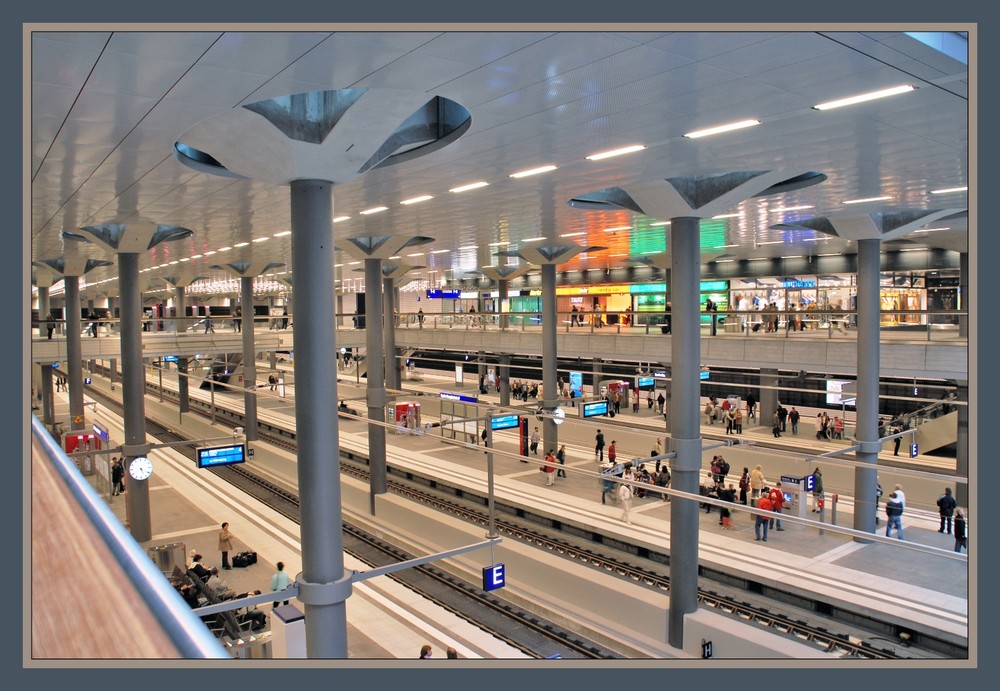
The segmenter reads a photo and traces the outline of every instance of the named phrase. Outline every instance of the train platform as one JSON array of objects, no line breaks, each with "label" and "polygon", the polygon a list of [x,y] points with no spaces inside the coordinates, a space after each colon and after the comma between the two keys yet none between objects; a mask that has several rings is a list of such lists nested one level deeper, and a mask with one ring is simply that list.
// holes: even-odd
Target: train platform
[{"label": "train platform", "polygon": [[[952,537],[937,532],[937,515],[926,508],[941,491],[942,483],[895,474],[892,468],[880,469],[880,481],[890,489],[897,480],[906,488],[908,509],[903,521],[906,541],[887,540],[879,533],[864,542],[855,541],[849,529],[853,504],[848,490],[853,484],[853,468],[823,462],[828,494],[840,493],[836,527],[824,513],[822,525],[811,512],[805,518],[783,515],[783,532],[771,532],[767,544],[753,540],[753,515],[734,506],[734,529],[723,530],[716,511],[701,514],[699,560],[706,567],[782,587],[813,593],[834,607],[848,604],[902,627],[929,627],[956,641],[967,637],[969,629],[969,560],[951,553]],[[539,467],[541,456],[519,457],[515,435],[499,431],[495,437],[497,495],[560,519],[604,528],[637,545],[669,551],[669,503],[657,497],[634,500],[630,526],[621,521],[621,508],[613,503],[602,504],[592,446],[594,423],[570,419],[560,427],[560,442],[568,445],[567,475],[548,488]],[[388,435],[389,464],[437,474],[443,479],[485,492],[486,480],[482,446],[450,440],[443,445],[439,433]],[[836,442],[811,441],[803,429],[792,441],[794,452],[758,446],[716,447],[731,463],[733,482],[742,467],[761,463],[770,483],[782,475],[804,474],[811,465],[802,458]],[[609,442],[618,436],[619,461],[647,455],[662,417],[641,414],[632,417],[632,412],[599,422]],[[229,520],[237,537],[256,547],[268,569],[288,550],[285,545],[267,546],[226,516],[228,502],[240,501],[229,497],[218,515],[205,519],[189,538],[196,546],[212,548],[217,522]],[[226,425],[195,424],[191,413],[180,419],[175,406],[147,395],[147,416],[183,426],[186,431],[209,436],[230,431]],[[287,391],[284,398],[265,393],[258,398],[258,418],[294,430],[294,391]],[[294,457],[255,441],[255,464],[295,483]],[[340,420],[341,449],[367,451],[367,423],[363,420]],[[424,378],[429,394],[421,397],[427,421],[434,418],[434,381]],[[343,380],[337,388],[341,398],[363,400],[363,386],[351,391],[351,383]],[[242,408],[242,395],[215,393],[216,405]],[[224,572],[242,584],[252,571],[238,574],[234,571]],[[192,397],[205,398],[209,393],[191,387]],[[107,387],[107,381],[97,376],[94,385]],[[174,530],[157,538],[173,541]],[[975,529],[969,542],[975,555]]]}]

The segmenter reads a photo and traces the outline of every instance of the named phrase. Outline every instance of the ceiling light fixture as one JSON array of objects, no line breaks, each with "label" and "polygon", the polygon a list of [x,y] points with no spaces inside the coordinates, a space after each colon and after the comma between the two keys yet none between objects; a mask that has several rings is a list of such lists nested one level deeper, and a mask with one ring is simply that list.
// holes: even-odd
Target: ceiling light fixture
[{"label": "ceiling light fixture", "polygon": [[367,215],[383,211],[388,209],[388,207],[383,206],[379,206],[368,209],[358,212],[362,215]]},{"label": "ceiling light fixture", "polygon": [[616,156],[634,152],[646,149],[647,147],[643,145],[633,145],[616,149],[587,156],[585,159],[594,161]]},{"label": "ceiling light fixture", "polygon": [[268,240],[271,239],[267,236],[263,236],[263,237],[254,238],[251,242],[258,243],[263,242]]},{"label": "ceiling light fixture", "polygon": [[964,192],[968,190],[968,186],[964,186],[960,187],[949,188],[929,191],[929,194],[942,194]]},{"label": "ceiling light fixture", "polygon": [[479,181],[465,185],[456,187],[449,190],[449,192],[457,193],[479,188],[490,185],[484,181],[483,181]]},{"label": "ceiling light fixture", "polygon": [[[215,251],[206,251],[204,254],[204,256],[210,256],[215,254],[217,252]],[[161,267],[156,267],[159,268]]]},{"label": "ceiling light fixture", "polygon": [[762,124],[762,121],[754,119],[750,119],[690,132],[683,135],[686,138],[697,138],[726,132],[740,129]]},{"label": "ceiling light fixture", "polygon": [[547,238],[539,236],[541,237],[526,238],[521,241],[523,242],[533,242],[547,240],[545,239]]},{"label": "ceiling light fixture", "polygon": [[287,231],[282,231],[274,234],[273,237],[280,237],[287,236],[291,234],[291,230],[285,230]]},{"label": "ceiling light fixture", "polygon": [[721,260],[716,260],[715,263],[732,263],[736,261],[737,260],[731,259],[723,259]]},{"label": "ceiling light fixture", "polygon": [[433,195],[422,195],[409,199],[401,201],[400,204],[407,205],[433,199]]},{"label": "ceiling light fixture", "polygon": [[816,207],[813,205],[798,205],[800,206],[784,207],[776,208],[771,210],[772,213],[795,211],[811,209]]},{"label": "ceiling light fixture", "polygon": [[850,200],[846,200],[841,203],[843,204],[853,204],[880,201],[890,200],[894,197],[890,196],[878,196],[880,197],[865,198]]},{"label": "ceiling light fixture", "polygon": [[545,165],[539,167],[510,174],[509,177],[514,178],[521,178],[555,170],[558,168],[554,165]]},{"label": "ceiling light fixture", "polygon": [[950,227],[937,227],[933,228],[919,229],[915,231],[919,233],[932,232],[937,231],[950,230]]},{"label": "ceiling light fixture", "polygon": [[436,254],[450,252],[450,250],[446,249],[441,249],[439,250],[431,251],[430,254]]},{"label": "ceiling light fixture", "polygon": [[193,255],[189,258],[193,259],[202,258],[202,255],[200,254],[196,254],[198,255]]},{"label": "ceiling light fixture", "polygon": [[577,232],[561,234],[560,237],[565,238],[581,236],[586,235],[586,231],[580,231],[582,232]]},{"label": "ceiling light fixture", "polygon": [[663,226],[669,225],[672,223],[669,221],[664,221],[660,222],[650,223],[650,227]]},{"label": "ceiling light fixture", "polygon": [[510,242],[508,241],[500,241],[502,242],[497,242],[489,243],[490,248],[491,247],[498,246],[505,246],[510,244]]},{"label": "ceiling light fixture", "polygon": [[406,255],[409,257],[425,256],[423,255],[426,253],[420,252],[416,252],[418,253],[413,253]]},{"label": "ceiling light fixture", "polygon": [[777,240],[775,241],[763,241],[756,243],[759,245],[783,244],[786,241],[782,240]]},{"label": "ceiling light fixture", "polygon": [[462,251],[470,250],[474,250],[478,249],[478,246],[474,245],[470,246],[466,246],[457,248],[457,250]]},{"label": "ceiling light fixture", "polygon": [[184,257],[186,258],[181,258],[179,261],[183,262],[190,261],[190,258],[188,258]]},{"label": "ceiling light fixture", "polygon": [[339,217],[334,217],[332,220],[333,223],[337,223],[345,221],[350,219],[352,217],[348,216],[337,216]]},{"label": "ceiling light fixture", "polygon": [[803,255],[795,255],[791,256],[781,256],[781,259],[787,259],[804,258]]},{"label": "ceiling light fixture", "polygon": [[740,246],[736,244],[731,244],[727,245],[715,246],[714,249],[734,248]]},{"label": "ceiling light fixture", "polygon": [[713,220],[720,219],[724,219],[729,218],[738,217],[742,214],[738,213],[732,213],[730,214],[726,214],[714,216],[712,218]]},{"label": "ceiling light fixture", "polygon": [[620,231],[631,230],[633,226],[619,226],[621,227],[605,228],[603,232],[615,232]]},{"label": "ceiling light fixture", "polygon": [[361,261],[352,261],[347,263],[349,264],[347,265],[356,265],[361,264]]},{"label": "ceiling light fixture", "polygon": [[251,243],[248,242],[242,242],[234,244],[234,247],[239,248],[247,246]]},{"label": "ceiling light fixture", "polygon": [[224,247],[218,248],[217,252],[222,252],[229,251],[233,248],[226,246],[228,247]]},{"label": "ceiling light fixture", "polygon": [[912,85],[901,85],[894,87],[827,102],[812,106],[817,110],[827,110],[890,96],[912,91],[916,88]]}]

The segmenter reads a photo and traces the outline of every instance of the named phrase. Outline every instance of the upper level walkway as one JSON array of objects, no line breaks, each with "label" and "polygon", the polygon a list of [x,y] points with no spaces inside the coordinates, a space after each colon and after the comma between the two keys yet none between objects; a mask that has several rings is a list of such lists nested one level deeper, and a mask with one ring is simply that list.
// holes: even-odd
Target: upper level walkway
[{"label": "upper level walkway", "polygon": [[[720,326],[713,337],[706,326],[702,328],[701,363],[708,366],[765,369],[795,369],[857,374],[857,330],[836,328],[830,323],[826,328],[787,330],[783,327],[775,332],[744,330],[728,331]],[[503,325],[497,315],[446,315],[449,319],[426,317],[423,324],[405,318],[395,332],[397,348],[449,350],[541,357],[542,353],[542,326],[534,324]],[[969,379],[969,340],[959,335],[956,327],[928,326],[919,331],[880,330],[880,372],[882,376],[954,379],[962,381]],[[662,333],[658,325],[571,326],[567,323],[560,326],[557,337],[557,354],[563,358],[598,358],[671,364],[671,335]],[[224,321],[214,331],[206,333],[202,330],[142,332],[142,355],[148,359],[172,355],[191,356],[242,351],[242,334]],[[266,328],[273,320],[262,319],[254,330],[256,352],[294,351],[294,330]],[[101,326],[97,338],[81,337],[82,359],[114,359],[121,356],[118,335]],[[31,360],[36,363],[63,361],[67,358],[65,337],[44,338],[44,334],[32,337]],[[338,325],[335,347],[358,349],[366,346],[365,329]]]}]

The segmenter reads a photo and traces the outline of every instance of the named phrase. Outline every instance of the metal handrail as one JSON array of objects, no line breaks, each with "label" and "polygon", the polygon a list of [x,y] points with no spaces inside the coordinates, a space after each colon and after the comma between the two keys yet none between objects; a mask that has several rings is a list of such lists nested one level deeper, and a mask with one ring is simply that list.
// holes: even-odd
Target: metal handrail
[{"label": "metal handrail", "polygon": [[32,433],[59,477],[109,549],[127,579],[159,622],[164,633],[185,658],[228,659],[233,658],[171,585],[114,514],[55,441],[35,415],[31,417]]}]

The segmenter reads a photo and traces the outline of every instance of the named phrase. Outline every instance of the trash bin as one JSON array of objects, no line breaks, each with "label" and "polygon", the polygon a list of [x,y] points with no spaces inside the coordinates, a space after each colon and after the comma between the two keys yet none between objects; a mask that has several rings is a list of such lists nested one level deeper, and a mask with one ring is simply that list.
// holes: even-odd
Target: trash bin
[{"label": "trash bin", "polygon": [[180,542],[176,542],[147,548],[147,552],[157,567],[166,575],[171,575],[176,567],[182,571],[186,571],[186,550],[185,543]]}]

